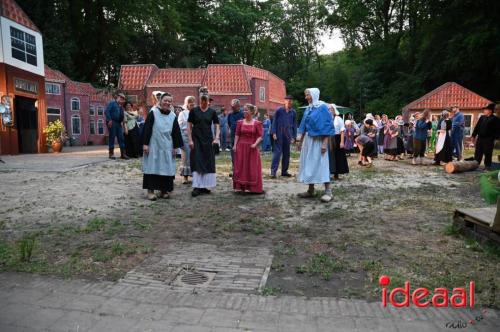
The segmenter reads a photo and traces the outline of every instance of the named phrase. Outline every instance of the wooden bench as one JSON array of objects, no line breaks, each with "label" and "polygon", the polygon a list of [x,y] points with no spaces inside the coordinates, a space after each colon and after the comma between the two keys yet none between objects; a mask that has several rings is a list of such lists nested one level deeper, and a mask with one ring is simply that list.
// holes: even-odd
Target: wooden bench
[{"label": "wooden bench", "polygon": [[497,206],[484,208],[464,209],[456,209],[454,215],[454,225],[458,226],[463,232],[479,241],[483,242],[488,240],[492,240],[500,244],[500,197],[497,201]]}]

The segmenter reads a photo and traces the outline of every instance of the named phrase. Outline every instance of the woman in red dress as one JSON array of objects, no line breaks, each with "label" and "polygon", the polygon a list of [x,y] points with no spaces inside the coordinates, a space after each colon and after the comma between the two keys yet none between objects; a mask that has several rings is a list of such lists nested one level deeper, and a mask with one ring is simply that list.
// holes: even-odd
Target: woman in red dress
[{"label": "woman in red dress", "polygon": [[263,130],[263,126],[261,122],[253,118],[256,111],[256,107],[250,104],[246,104],[243,111],[244,119],[237,122],[235,137],[235,141],[233,149],[235,156],[233,180],[233,187],[236,193],[248,192],[256,194],[263,194],[262,175],[262,171],[260,153],[258,146],[262,140]]}]

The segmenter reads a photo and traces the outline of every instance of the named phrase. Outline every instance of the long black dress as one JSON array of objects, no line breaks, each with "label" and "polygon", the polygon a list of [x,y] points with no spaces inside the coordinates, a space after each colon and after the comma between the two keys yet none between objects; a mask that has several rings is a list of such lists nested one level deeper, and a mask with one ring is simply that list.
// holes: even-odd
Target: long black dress
[{"label": "long black dress", "polygon": [[206,174],[215,173],[215,155],[213,145],[212,123],[219,124],[219,119],[215,110],[209,108],[205,111],[202,111],[198,105],[189,113],[188,122],[192,123],[192,138],[194,145],[194,149],[191,150],[190,161],[191,171],[199,173],[201,175]]},{"label": "long black dress", "polygon": [[[452,161],[452,149],[451,142],[450,131],[452,128],[452,121],[450,120],[444,120],[445,122],[446,134],[444,144],[442,149],[439,153],[435,154],[434,161],[437,162],[443,162],[447,163],[451,161]],[[439,130],[441,129],[443,120],[442,119],[438,122],[437,129]]]},{"label": "long black dress", "polygon": [[341,134],[337,134],[334,136],[329,138],[329,162],[330,174],[334,174],[336,176],[340,174],[345,174],[349,173],[349,169],[348,162],[346,156],[345,149],[340,147],[341,139]]}]

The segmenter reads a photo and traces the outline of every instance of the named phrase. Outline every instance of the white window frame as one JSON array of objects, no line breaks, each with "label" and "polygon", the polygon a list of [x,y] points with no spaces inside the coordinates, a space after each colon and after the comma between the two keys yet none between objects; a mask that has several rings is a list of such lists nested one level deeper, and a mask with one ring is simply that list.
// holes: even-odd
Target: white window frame
[{"label": "white window frame", "polygon": [[[36,39],[35,35],[22,30],[10,25],[9,31],[11,43],[11,54],[12,58],[25,63],[36,67],[38,63],[38,56]],[[13,55],[14,50],[24,55],[24,59],[19,59]],[[18,38],[19,37],[13,35],[13,30],[19,31],[22,35],[22,39]],[[28,62],[28,57],[34,57],[34,63]],[[32,48],[31,51],[32,52],[28,51],[28,46]],[[16,42],[20,45],[14,45],[14,42]],[[28,38],[32,40],[30,43],[27,39]]]},{"label": "white window frame", "polygon": [[[55,95],[61,95],[61,88],[60,84],[47,82],[45,84],[45,92],[46,94]],[[52,91],[51,90],[47,88],[50,86],[52,87]],[[57,90],[57,94],[56,92],[52,92],[55,90]],[[54,89],[55,88],[57,89]]]},{"label": "white window frame", "polygon": [[[464,127],[464,135],[466,137],[471,137],[474,127],[474,114],[464,114],[464,126],[465,126],[466,120],[465,122],[465,117],[469,116],[471,117],[470,126],[470,127]],[[465,132],[466,128],[470,128],[469,132],[467,135]]]},{"label": "white window frame", "polygon": [[261,102],[265,102],[266,100],[266,91],[265,87],[261,86],[259,89],[259,99]]},{"label": "white window frame", "polygon": [[[78,115],[72,115],[71,118],[71,129],[72,135],[81,135],[81,117]],[[78,119],[79,127],[79,132],[77,133],[75,133],[75,129],[73,125],[73,121],[74,119]]]},{"label": "white window frame", "polygon": [[90,105],[89,108],[89,116],[95,116],[96,114],[96,107],[94,105]]},{"label": "white window frame", "polygon": [[[71,110],[74,111],[80,111],[81,107],[80,99],[76,97],[72,97],[74,98],[71,98]],[[73,102],[75,102],[73,101],[78,102],[78,109],[74,109],[73,106]]]},{"label": "white window frame", "polygon": [[61,120],[61,108],[55,107],[47,107],[47,123],[51,122],[49,120],[49,116],[56,116],[56,114],[49,114],[49,109],[56,110],[60,111],[59,112],[59,120]]},{"label": "white window frame", "polygon": [[100,106],[97,106],[97,116],[103,116],[104,114],[104,107]]},{"label": "white window frame", "polygon": [[[96,135],[96,124],[94,120],[93,119],[89,119],[89,134],[92,135]],[[93,127],[93,131],[92,133],[92,129]]]},{"label": "white window frame", "polygon": [[[105,133],[104,121],[103,119],[99,119],[98,121],[97,119],[97,135],[104,135]],[[103,126],[102,127],[102,133],[100,133],[100,127],[99,125]]]}]

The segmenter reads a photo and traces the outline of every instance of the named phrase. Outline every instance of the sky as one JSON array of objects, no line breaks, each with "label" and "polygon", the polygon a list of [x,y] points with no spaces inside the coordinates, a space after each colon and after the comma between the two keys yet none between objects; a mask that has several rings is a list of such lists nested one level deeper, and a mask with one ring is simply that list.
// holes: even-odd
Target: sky
[{"label": "sky", "polygon": [[324,32],[321,38],[321,42],[323,43],[323,47],[321,48],[319,53],[322,54],[330,54],[341,50],[345,47],[343,41],[340,36],[341,36],[340,31],[336,30],[334,30],[333,34],[331,34],[327,31]]}]

